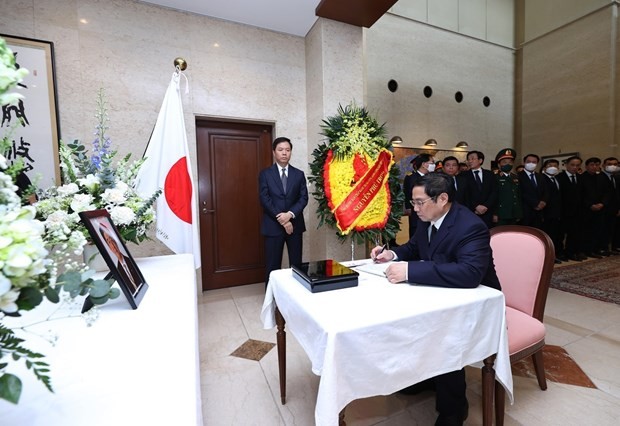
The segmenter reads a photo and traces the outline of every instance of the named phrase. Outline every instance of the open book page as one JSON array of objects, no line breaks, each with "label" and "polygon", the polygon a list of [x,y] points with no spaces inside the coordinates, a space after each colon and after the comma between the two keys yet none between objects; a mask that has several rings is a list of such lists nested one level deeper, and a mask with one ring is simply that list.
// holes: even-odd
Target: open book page
[{"label": "open book page", "polygon": [[354,269],[359,272],[364,272],[380,276],[385,277],[385,271],[389,265],[395,262],[378,263],[370,262],[355,267]]}]

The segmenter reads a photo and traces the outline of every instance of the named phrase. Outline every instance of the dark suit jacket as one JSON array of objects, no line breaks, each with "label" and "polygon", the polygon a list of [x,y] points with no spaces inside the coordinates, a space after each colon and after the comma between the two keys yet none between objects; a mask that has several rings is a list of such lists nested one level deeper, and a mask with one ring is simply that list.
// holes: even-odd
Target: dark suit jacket
[{"label": "dark suit jacket", "polygon": [[492,224],[492,216],[496,208],[498,200],[498,186],[496,176],[489,170],[482,169],[482,187],[480,190],[474,177],[473,171],[468,171],[460,173],[457,177],[457,184],[458,188],[456,200],[473,212],[478,205],[483,205],[488,208],[487,213],[479,217],[489,226]]},{"label": "dark suit jacket", "polygon": [[528,226],[541,226],[544,211],[534,210],[540,201],[548,202],[548,197],[547,188],[540,173],[535,172],[535,177],[537,184],[536,186],[533,184],[528,174],[524,170],[518,173],[522,196],[523,218],[521,224]]},{"label": "dark suit jacket", "polygon": [[415,231],[418,221],[418,216],[410,202],[412,199],[412,190],[414,186],[418,181],[422,179],[423,175],[413,170],[412,174],[405,176],[403,184],[403,190],[405,197],[405,209],[409,209],[411,211],[411,215],[409,217],[410,236],[412,236]]},{"label": "dark suit jacket", "polygon": [[494,266],[488,228],[479,217],[460,204],[453,202],[449,211],[430,244],[428,240],[428,230],[430,222],[419,222],[415,235],[405,244],[393,249],[400,260],[408,261],[408,282],[433,286],[457,288],[474,288],[481,284],[497,289],[501,288]]},{"label": "dark suit jacket", "polygon": [[[561,193],[559,188],[557,184],[552,181],[550,177],[544,174],[540,174],[542,180],[546,187],[547,199],[546,205],[543,211],[543,217],[546,219],[560,219],[562,211],[562,206]],[[557,183],[558,181],[558,176],[553,176]]]},{"label": "dark suit jacket", "polygon": [[577,174],[575,177],[576,182],[574,185],[569,178],[567,173],[564,171],[557,175],[557,179],[560,185],[561,200],[562,206],[562,215],[563,219],[575,219],[579,217],[582,206],[582,200],[581,202],[582,192],[581,188],[582,184],[582,176]]},{"label": "dark suit jacket", "polygon": [[283,226],[279,224],[276,218],[278,213],[291,211],[296,217],[291,221],[293,226],[293,233],[301,233],[306,231],[303,214],[303,210],[308,202],[308,194],[305,175],[302,171],[294,167],[289,164],[288,169],[287,189],[285,194],[282,184],[279,171],[277,164],[271,166],[262,170],[259,176],[259,196],[261,204],[263,208],[263,215],[261,225],[261,233],[265,236],[283,236],[286,234]]}]

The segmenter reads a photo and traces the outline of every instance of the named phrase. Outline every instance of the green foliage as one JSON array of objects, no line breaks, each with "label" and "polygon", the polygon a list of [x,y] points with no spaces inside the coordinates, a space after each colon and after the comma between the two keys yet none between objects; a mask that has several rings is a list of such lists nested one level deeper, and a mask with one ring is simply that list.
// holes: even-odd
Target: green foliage
[{"label": "green foliage", "polygon": [[[25,340],[16,337],[12,330],[0,324],[0,360],[9,355],[14,361],[24,360],[26,367],[32,371],[38,380],[42,382],[47,389],[51,392],[53,391],[49,374],[49,366],[46,362],[42,361],[43,355],[29,350],[21,345]],[[21,381],[17,376],[4,372],[9,363],[2,363],[0,366],[0,398],[8,401],[12,403],[17,404],[21,395],[22,387]]]},{"label": "green foliage", "polygon": [[394,239],[400,228],[399,221],[403,213],[404,199],[400,186],[398,166],[394,165],[390,168],[388,182],[391,199],[391,208],[387,223],[383,229],[368,229],[361,231],[353,230],[347,235],[343,235],[337,227],[335,217],[329,207],[325,189],[323,174],[328,152],[331,148],[335,159],[347,159],[352,157],[357,153],[365,153],[375,160],[382,149],[392,149],[391,143],[385,137],[386,131],[383,124],[379,125],[364,107],[358,107],[354,103],[345,107],[339,106],[337,115],[323,119],[322,134],[327,137],[327,141],[315,148],[312,154],[313,160],[309,165],[311,174],[308,179],[314,186],[312,194],[318,204],[316,212],[319,219],[319,227],[326,225],[336,230],[338,239],[344,244],[349,234],[355,243],[373,242],[379,240],[387,241]]}]

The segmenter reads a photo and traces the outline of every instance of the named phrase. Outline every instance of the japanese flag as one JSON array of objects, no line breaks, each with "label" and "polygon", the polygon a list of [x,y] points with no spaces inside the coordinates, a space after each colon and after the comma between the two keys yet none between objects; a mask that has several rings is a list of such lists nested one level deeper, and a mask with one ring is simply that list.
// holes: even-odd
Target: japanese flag
[{"label": "japanese flag", "polygon": [[195,267],[200,268],[200,255],[196,206],[196,192],[194,188],[188,150],[187,138],[180,89],[180,81],[181,73],[177,71],[173,75],[169,86],[166,92],[158,118],[145,153],[146,160],[138,172],[136,190],[143,197],[147,198],[160,188],[163,192],[156,202],[156,217],[157,238],[177,254],[190,253],[194,255]]}]

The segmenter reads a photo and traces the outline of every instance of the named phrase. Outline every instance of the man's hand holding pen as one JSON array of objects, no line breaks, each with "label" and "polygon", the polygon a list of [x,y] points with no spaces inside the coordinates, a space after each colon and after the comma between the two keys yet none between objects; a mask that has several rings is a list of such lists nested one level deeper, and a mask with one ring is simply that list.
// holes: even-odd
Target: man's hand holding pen
[{"label": "man's hand holding pen", "polygon": [[375,263],[381,263],[390,261],[394,259],[394,253],[390,250],[386,250],[387,244],[382,245],[384,246],[378,246],[372,249],[371,253],[371,257]]}]

